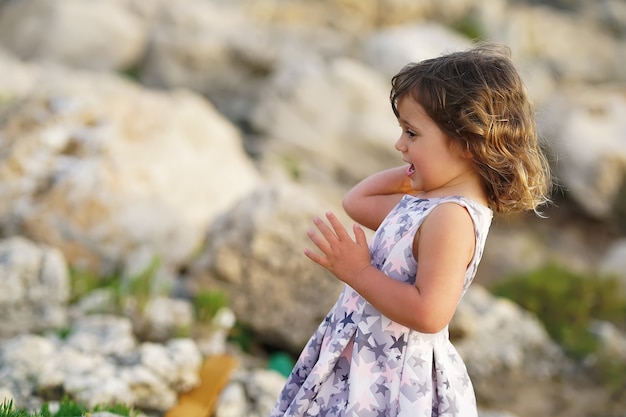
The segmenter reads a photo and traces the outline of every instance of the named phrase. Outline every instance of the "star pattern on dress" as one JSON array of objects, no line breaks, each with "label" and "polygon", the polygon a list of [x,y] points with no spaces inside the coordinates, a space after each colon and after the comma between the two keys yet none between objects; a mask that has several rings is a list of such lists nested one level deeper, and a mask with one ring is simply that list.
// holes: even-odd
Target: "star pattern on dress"
[{"label": "star pattern on dress", "polygon": [[364,301],[353,289],[352,291],[345,295],[343,305],[348,311],[357,311],[358,307],[360,303],[359,302],[360,300]]},{"label": "star pattern on dress", "polygon": [[[423,334],[389,320],[350,287],[346,285],[329,313],[303,349],[269,417],[389,417],[477,417],[475,397],[471,381],[462,360],[450,342],[447,328],[436,334]],[[370,247],[372,264],[395,280],[414,284],[418,266],[412,252],[413,237],[422,221],[434,207],[445,202],[454,202],[466,207],[474,223],[476,238],[475,255],[467,269],[463,289],[464,294],[472,281],[482,254],[492,215],[490,210],[462,197],[450,197],[423,199],[406,195],[382,223],[372,239]]]},{"label": "star pattern on dress", "polygon": [[403,351],[403,350],[407,344],[404,340],[404,334],[401,334],[399,338],[395,337],[391,335],[393,342],[390,347],[390,349],[397,349],[401,351]]},{"label": "star pattern on dress", "polygon": [[348,312],[344,312],[344,319],[341,320],[341,322],[344,327],[348,324],[354,323],[353,319],[352,321],[353,312],[350,312],[348,315]]},{"label": "star pattern on dress", "polygon": [[374,345],[369,348],[375,355],[376,360],[381,357],[385,357],[385,352],[386,344],[384,343],[380,343],[380,344],[376,341],[374,341]]}]

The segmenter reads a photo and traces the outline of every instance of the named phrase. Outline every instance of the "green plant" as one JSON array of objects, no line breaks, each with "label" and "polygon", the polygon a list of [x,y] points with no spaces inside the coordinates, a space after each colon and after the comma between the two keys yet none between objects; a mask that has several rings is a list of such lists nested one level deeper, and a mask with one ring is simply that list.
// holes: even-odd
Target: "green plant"
[{"label": "green plant", "polygon": [[236,322],[230,332],[227,340],[239,346],[245,353],[250,353],[258,346],[256,345],[254,332],[251,326],[241,322]]},{"label": "green plant", "polygon": [[476,19],[472,17],[467,17],[456,21],[451,24],[451,28],[456,31],[475,41],[481,41],[484,37],[484,29],[480,23]]},{"label": "green plant", "polygon": [[187,338],[191,337],[192,333],[192,329],[191,326],[187,325],[182,325],[174,328],[172,338]]},{"label": "green plant", "polygon": [[121,299],[126,296],[132,296],[136,301],[140,311],[142,312],[153,293],[154,279],[162,263],[158,257],[154,257],[149,265],[145,269],[134,276],[128,278],[128,280],[119,287],[119,291],[118,298]]},{"label": "green plant", "polygon": [[50,412],[48,403],[44,403],[41,408],[40,415],[41,413],[41,417],[52,417],[52,413]]},{"label": "green plant", "polygon": [[551,337],[559,344],[570,357],[579,360],[590,357],[594,359],[589,369],[591,377],[604,386],[617,398],[626,397],[626,362],[622,359],[608,356],[600,347],[597,339],[589,331],[590,324],[593,319],[608,321],[622,328],[626,328],[626,302],[618,280],[614,277],[604,277],[596,275],[586,276],[571,271],[564,267],[551,263],[526,275],[515,275],[495,285],[491,289],[494,294],[511,299],[534,314],[542,321]]},{"label": "green plant", "polygon": [[68,336],[69,336],[71,332],[71,328],[67,326],[66,326],[56,329],[56,333],[60,340],[66,340]]},{"label": "green plant", "polygon": [[96,405],[93,410],[95,412],[102,411],[106,411],[121,416],[132,417],[136,415],[136,414],[131,408],[126,405],[122,404],[115,404],[113,405]]},{"label": "green plant", "polygon": [[53,414],[53,417],[73,417],[82,416],[89,411],[88,408],[75,402],[70,400],[65,396],[59,404],[59,410]]},{"label": "green plant", "polygon": [[59,409],[53,414],[50,412],[48,403],[44,404],[39,412],[30,412],[23,408],[15,407],[12,400],[3,402],[0,406],[0,417],[74,417],[89,416],[90,412],[107,411],[120,416],[131,417],[135,417],[136,413],[127,406],[122,404],[110,405],[97,405],[90,411],[88,407],[77,403],[65,396],[59,403]]},{"label": "green plant", "polygon": [[74,302],[76,301],[88,293],[103,285],[103,279],[92,272],[87,270],[83,270],[71,267],[69,268],[70,287],[70,302]]},{"label": "green plant", "polygon": [[294,156],[285,154],[281,156],[281,160],[282,164],[285,169],[290,175],[293,180],[298,181],[302,175],[302,171],[300,165],[298,161]]},{"label": "green plant", "polygon": [[620,360],[612,357],[608,357],[605,355],[599,355],[595,364],[592,370],[593,375],[596,380],[601,381],[609,390],[614,398],[623,402],[626,398],[626,362]]},{"label": "green plant", "polygon": [[193,300],[193,304],[196,318],[200,323],[209,323],[220,309],[229,305],[228,295],[222,289],[215,289],[213,290],[204,290],[198,291]]},{"label": "green plant", "polygon": [[100,276],[89,270],[85,270],[74,268],[70,268],[70,303],[75,302],[96,289],[109,289],[113,295],[116,309],[121,305],[120,298],[122,294],[122,278],[120,273],[116,272],[109,275]]},{"label": "green plant", "polygon": [[544,324],[551,337],[561,345],[568,354],[579,359],[590,353],[596,352],[598,346],[595,338],[588,331],[592,319],[610,321],[623,326],[626,313],[626,300],[620,296],[619,283],[614,277],[586,276],[574,272],[554,263],[550,263],[525,275],[516,275],[494,285],[491,289],[494,294],[511,299],[527,310],[535,314]]},{"label": "green plant", "polygon": [[108,288],[111,292],[113,296],[113,308],[118,311],[122,311],[125,300],[132,297],[141,311],[153,294],[154,290],[154,279],[156,274],[160,267],[161,263],[159,257],[154,257],[149,265],[143,270],[136,275],[125,278],[118,272],[105,276],[99,276],[88,270],[70,269],[70,275],[71,291],[70,302],[74,302],[81,298],[93,290],[100,288]]},{"label": "green plant", "polygon": [[18,410],[14,409],[13,400],[5,401],[0,405],[0,417],[30,417],[34,415],[29,413],[25,410]]},{"label": "green plant", "polygon": [[141,69],[139,65],[134,65],[126,68],[120,71],[120,75],[128,79],[137,83],[140,83],[141,73]]}]

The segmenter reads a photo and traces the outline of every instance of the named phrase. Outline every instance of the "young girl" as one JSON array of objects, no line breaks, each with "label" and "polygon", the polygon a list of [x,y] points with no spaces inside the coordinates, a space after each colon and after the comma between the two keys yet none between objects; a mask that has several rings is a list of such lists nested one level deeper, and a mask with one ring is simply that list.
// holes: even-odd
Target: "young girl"
[{"label": "young girl", "polygon": [[[535,210],[548,199],[551,182],[548,164],[538,145],[533,114],[523,84],[504,47],[482,45],[465,52],[457,52],[404,67],[392,80],[391,105],[402,131],[395,145],[406,165],[376,173],[359,183],[345,195],[343,206],[354,221],[354,240],[332,212],[326,213],[327,222],[314,218],[317,230],[307,233],[319,251],[304,250],[306,255],[347,284],[336,303],[303,350],[271,415],[282,416],[400,417],[477,416],[475,395],[464,364],[449,340],[448,325],[459,302],[472,281],[481,258],[493,212],[506,213]],[[370,249],[361,225],[376,231]]]}]

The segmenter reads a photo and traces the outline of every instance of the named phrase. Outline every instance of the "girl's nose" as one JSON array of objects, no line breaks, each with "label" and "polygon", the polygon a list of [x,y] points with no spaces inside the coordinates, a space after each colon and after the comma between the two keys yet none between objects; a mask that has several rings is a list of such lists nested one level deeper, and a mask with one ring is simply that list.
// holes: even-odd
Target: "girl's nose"
[{"label": "girl's nose", "polygon": [[402,134],[396,141],[394,147],[395,145],[395,149],[401,152],[402,152],[406,149],[405,148],[402,138]]}]

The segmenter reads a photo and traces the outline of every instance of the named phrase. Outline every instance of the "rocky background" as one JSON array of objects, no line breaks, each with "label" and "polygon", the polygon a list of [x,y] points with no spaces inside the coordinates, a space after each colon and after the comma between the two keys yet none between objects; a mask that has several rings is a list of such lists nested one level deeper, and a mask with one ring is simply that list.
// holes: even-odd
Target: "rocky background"
[{"label": "rocky background", "polygon": [[[388,101],[390,77],[406,63],[469,47],[477,37],[507,44],[526,81],[538,113],[540,132],[559,183],[545,220],[529,215],[495,220],[476,283],[461,304],[450,329],[476,386],[482,416],[626,416],[625,402],[590,382],[549,337],[537,318],[510,302],[490,295],[488,286],[504,277],[555,261],[583,274],[614,273],[626,284],[626,5],[623,0],[489,0],[229,0],[0,0],[0,349],[0,395],[30,409],[66,394],[88,404],[127,403],[152,416],[161,416],[176,403],[177,395],[195,387],[203,358],[228,352],[238,357],[241,363],[216,405],[216,417],[266,416],[285,378],[266,367],[270,352],[281,351],[296,355],[335,300],[341,284],[302,255],[312,217],[330,209],[340,212],[340,196],[355,182],[374,171],[402,163],[393,145],[399,131]],[[615,355],[626,360],[626,336],[606,322],[598,334]],[[246,352],[226,340],[226,335],[243,328],[257,347]],[[227,298],[227,307],[203,315],[197,304],[201,294],[208,295],[204,310],[222,306],[219,296]]]}]

